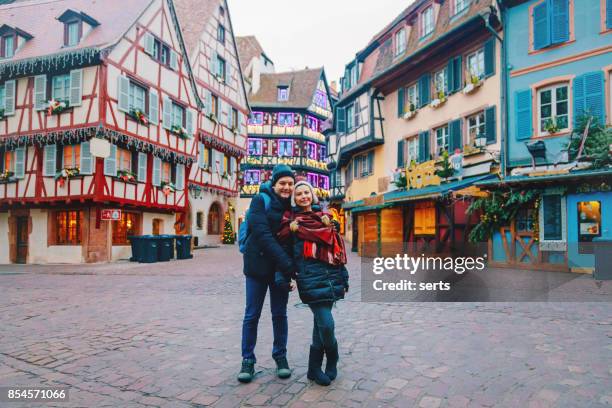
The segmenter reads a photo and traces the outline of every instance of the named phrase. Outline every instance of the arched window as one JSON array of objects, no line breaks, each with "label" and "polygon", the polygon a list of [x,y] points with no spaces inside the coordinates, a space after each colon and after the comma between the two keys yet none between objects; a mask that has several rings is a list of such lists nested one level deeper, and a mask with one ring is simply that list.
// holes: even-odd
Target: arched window
[{"label": "arched window", "polygon": [[218,203],[213,203],[210,208],[208,216],[208,227],[207,227],[209,235],[221,235],[221,220],[222,220],[221,216],[222,212],[220,207]]}]

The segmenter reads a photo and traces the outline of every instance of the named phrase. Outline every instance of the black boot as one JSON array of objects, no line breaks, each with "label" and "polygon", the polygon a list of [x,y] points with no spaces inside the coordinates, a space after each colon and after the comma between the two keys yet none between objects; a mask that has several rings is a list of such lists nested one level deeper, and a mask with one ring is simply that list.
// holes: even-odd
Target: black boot
[{"label": "black boot", "polygon": [[331,382],[329,378],[321,369],[323,358],[324,353],[323,349],[317,349],[311,345],[310,350],[308,367],[307,378],[313,380],[318,384],[324,386],[328,386]]},{"label": "black boot", "polygon": [[255,372],[254,373],[255,360],[251,359],[243,359],[241,370],[237,378],[239,382],[245,383],[249,383],[253,379]]},{"label": "black boot", "polygon": [[330,348],[325,349],[326,360],[327,358],[326,364],[325,373],[332,382],[337,376],[337,364],[339,359],[338,346],[337,342]]}]

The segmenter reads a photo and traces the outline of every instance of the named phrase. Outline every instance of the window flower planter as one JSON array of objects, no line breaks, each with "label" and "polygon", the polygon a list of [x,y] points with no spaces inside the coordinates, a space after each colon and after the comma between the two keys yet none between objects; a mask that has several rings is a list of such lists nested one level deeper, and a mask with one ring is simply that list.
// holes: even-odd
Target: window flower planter
[{"label": "window flower planter", "polygon": [[56,100],[49,100],[47,106],[47,114],[50,115],[59,114],[69,108],[68,102],[64,101]]},{"label": "window flower planter", "polygon": [[14,177],[13,179],[14,174],[12,171],[6,170],[4,172],[0,173],[0,183],[5,184],[3,183],[8,183],[14,181]]},{"label": "window flower planter", "polygon": [[431,101],[430,106],[435,109],[436,109],[443,105],[447,100],[447,98],[444,92],[439,92],[437,98]]},{"label": "window flower planter", "polygon": [[470,75],[470,78],[469,83],[467,83],[463,90],[463,93],[467,95],[475,92],[480,88],[484,81],[478,76],[476,75]]},{"label": "window flower planter", "polygon": [[147,117],[145,113],[138,109],[132,109],[129,114],[129,116],[130,116],[139,123],[143,125],[148,125],[148,121]]},{"label": "window flower planter", "polygon": [[76,177],[80,175],[80,170],[77,166],[72,168],[65,168],[56,173],[54,179],[59,182],[59,187],[64,187],[66,180]]},{"label": "window flower planter", "polygon": [[403,118],[406,120],[410,120],[414,118],[417,114],[418,111],[416,110],[411,110],[407,112],[406,112],[403,114]]},{"label": "window flower planter", "polygon": [[556,122],[556,118],[554,116],[553,118],[547,119],[544,125],[544,129],[551,135],[553,135],[559,132],[561,130],[560,129]]},{"label": "window flower planter", "polygon": [[177,190],[176,189],[175,185],[171,182],[167,182],[163,181],[162,183],[161,181],[161,188],[164,195],[167,196],[170,194],[175,192]]},{"label": "window flower planter", "polygon": [[136,178],[135,174],[130,171],[124,170],[121,170],[117,171],[117,177],[121,180],[128,183],[136,183]]},{"label": "window flower planter", "polygon": [[173,133],[177,136],[183,139],[188,139],[189,137],[189,135],[184,127],[176,125],[173,125],[170,130]]}]

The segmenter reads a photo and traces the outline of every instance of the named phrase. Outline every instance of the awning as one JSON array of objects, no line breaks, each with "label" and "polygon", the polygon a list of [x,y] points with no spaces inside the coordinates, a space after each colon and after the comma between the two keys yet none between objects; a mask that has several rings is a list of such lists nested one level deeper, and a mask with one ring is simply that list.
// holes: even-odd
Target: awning
[{"label": "awning", "polygon": [[576,171],[564,174],[554,174],[538,176],[529,176],[525,175],[513,176],[509,176],[502,179],[497,179],[485,180],[475,183],[479,186],[488,187],[502,187],[506,185],[515,185],[533,183],[563,181],[570,181],[573,179],[579,179],[587,177],[612,177],[612,169],[600,169],[598,170],[586,170]]},{"label": "awning", "polygon": [[407,201],[411,201],[437,197],[446,195],[459,190],[464,189],[478,182],[493,178],[497,179],[497,175],[485,174],[466,178],[439,185],[429,186],[419,189],[400,190],[391,192],[384,194],[384,199],[385,203],[391,203]]}]

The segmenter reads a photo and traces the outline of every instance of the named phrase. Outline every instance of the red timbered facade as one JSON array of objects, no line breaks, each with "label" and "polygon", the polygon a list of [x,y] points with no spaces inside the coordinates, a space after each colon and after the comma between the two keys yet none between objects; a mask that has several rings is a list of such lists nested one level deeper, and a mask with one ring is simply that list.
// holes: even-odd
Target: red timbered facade
[{"label": "red timbered facade", "polygon": [[[131,0],[96,2],[81,0],[18,2],[0,7],[0,22],[5,23],[3,31],[15,34],[15,48],[0,64],[0,236],[9,238],[1,243],[0,263],[93,262],[127,258],[131,254],[128,236],[152,233],[182,233],[187,231],[188,177],[194,166],[202,118],[202,103],[196,92],[196,87],[172,0]],[[103,221],[101,215],[104,209],[121,209],[119,220]]]}]

